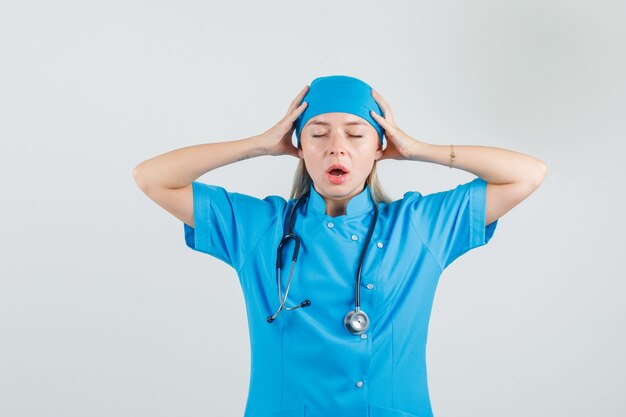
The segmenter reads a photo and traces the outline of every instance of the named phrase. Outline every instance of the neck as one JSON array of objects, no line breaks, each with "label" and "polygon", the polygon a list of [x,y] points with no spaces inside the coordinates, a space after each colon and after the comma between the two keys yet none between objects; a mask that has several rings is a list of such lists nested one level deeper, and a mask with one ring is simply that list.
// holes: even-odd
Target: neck
[{"label": "neck", "polygon": [[332,217],[336,217],[341,215],[345,215],[348,201],[342,202],[335,201],[325,198],[326,206],[326,214]]},{"label": "neck", "polygon": [[323,194],[315,187],[316,190],[324,200],[326,205],[326,214],[332,217],[336,217],[347,213],[347,205],[351,199],[365,190],[365,183],[363,186],[358,188],[352,193],[350,195],[339,197],[329,197]]}]

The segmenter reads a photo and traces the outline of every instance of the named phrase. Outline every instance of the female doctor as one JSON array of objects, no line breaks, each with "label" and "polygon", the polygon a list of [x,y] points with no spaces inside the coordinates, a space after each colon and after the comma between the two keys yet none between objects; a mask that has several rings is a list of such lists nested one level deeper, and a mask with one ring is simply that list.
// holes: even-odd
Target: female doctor
[{"label": "female doctor", "polygon": [[[425,358],[428,324],[437,281],[445,268],[461,255],[488,242],[496,229],[497,220],[539,188],[547,172],[546,164],[532,156],[495,147],[428,143],[414,139],[399,128],[385,99],[362,80],[342,75],[316,78],[295,97],[283,119],[260,135],[235,141],[203,144],[177,149],[144,161],[134,168],[133,175],[138,185],[147,196],[184,223],[185,241],[190,248],[220,259],[235,268],[244,294],[251,342],[251,373],[245,417],[432,417]],[[261,155],[291,155],[299,159],[290,200],[273,195],[263,199],[195,181],[202,175],[221,166]],[[376,175],[376,162],[385,159],[428,162],[472,172],[477,178],[452,189],[426,195],[410,190],[394,202],[384,194]],[[297,147],[291,142],[295,130]]]}]

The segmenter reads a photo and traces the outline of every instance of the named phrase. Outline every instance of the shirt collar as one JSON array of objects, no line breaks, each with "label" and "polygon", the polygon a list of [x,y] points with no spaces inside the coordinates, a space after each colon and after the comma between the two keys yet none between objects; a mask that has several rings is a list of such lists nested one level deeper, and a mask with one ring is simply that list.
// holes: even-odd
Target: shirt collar
[{"label": "shirt collar", "polygon": [[[346,216],[352,216],[371,211],[374,207],[374,203],[370,191],[369,186],[366,184],[363,190],[349,200],[346,209]],[[313,183],[310,184],[310,192],[309,203],[314,210],[323,214],[326,214],[326,204],[324,198],[316,191]]]}]

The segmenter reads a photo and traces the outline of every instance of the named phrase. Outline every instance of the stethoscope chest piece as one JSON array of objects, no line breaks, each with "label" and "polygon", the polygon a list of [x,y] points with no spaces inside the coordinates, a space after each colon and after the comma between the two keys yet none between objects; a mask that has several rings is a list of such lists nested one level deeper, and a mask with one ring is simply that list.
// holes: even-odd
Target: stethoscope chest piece
[{"label": "stethoscope chest piece", "polygon": [[345,326],[349,332],[356,335],[361,334],[366,332],[369,326],[369,319],[367,315],[364,311],[360,310],[352,310],[345,315],[344,322]]}]

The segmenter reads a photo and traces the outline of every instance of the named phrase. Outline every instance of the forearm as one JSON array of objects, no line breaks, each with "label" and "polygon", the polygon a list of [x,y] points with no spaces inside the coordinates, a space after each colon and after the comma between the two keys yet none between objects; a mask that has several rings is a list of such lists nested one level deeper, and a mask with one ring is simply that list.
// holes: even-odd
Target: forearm
[{"label": "forearm", "polygon": [[[470,172],[490,183],[503,184],[524,181],[538,185],[543,179],[547,170],[546,165],[540,160],[529,155],[501,148],[483,146],[463,145],[453,145],[455,153],[454,161],[452,167]],[[436,145],[417,142],[409,159],[449,166],[451,149],[450,145]]]},{"label": "forearm", "polygon": [[204,174],[214,169],[239,161],[266,154],[262,146],[262,136],[253,136],[245,139],[232,141],[194,145],[173,150],[146,160],[137,165],[133,170],[133,175],[138,185],[143,189],[157,187],[174,189],[183,187],[190,184]]}]

